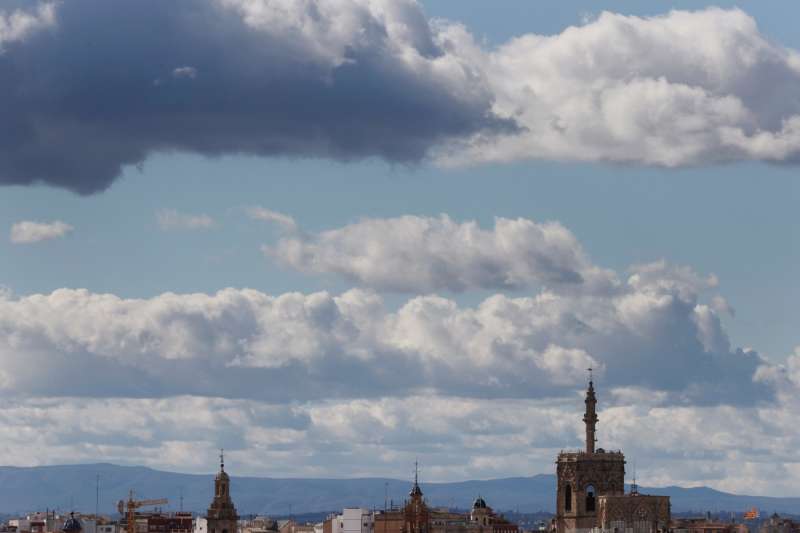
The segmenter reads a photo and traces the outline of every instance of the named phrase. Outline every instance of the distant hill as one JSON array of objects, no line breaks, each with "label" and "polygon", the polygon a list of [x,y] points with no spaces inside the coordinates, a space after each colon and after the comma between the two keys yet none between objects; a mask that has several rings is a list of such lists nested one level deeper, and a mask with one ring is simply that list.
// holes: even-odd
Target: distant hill
[{"label": "distant hill", "polygon": [[[131,488],[142,498],[167,497],[171,503],[164,509],[179,510],[182,493],[184,510],[202,512],[212,499],[213,475],[194,475],[160,471],[144,467],[133,467],[108,464],[32,467],[0,467],[0,514],[49,509],[94,512],[96,497],[96,476],[100,474],[100,512],[114,514],[117,501],[125,497]],[[389,499],[401,503],[411,486],[408,480],[376,478],[348,479],[291,479],[244,477],[232,476],[232,496],[241,514],[261,514],[282,515],[340,510],[344,507],[384,508],[384,492],[387,486]],[[430,505],[468,508],[479,493],[496,510],[530,512],[554,510],[555,475],[542,475],[535,476],[449,483],[423,483],[422,487]],[[639,490],[645,493],[670,495],[674,512],[699,511],[740,511],[756,506],[765,512],[796,513],[800,510],[800,498],[775,498],[734,495],[707,488],[683,488],[679,487],[643,488]]]}]

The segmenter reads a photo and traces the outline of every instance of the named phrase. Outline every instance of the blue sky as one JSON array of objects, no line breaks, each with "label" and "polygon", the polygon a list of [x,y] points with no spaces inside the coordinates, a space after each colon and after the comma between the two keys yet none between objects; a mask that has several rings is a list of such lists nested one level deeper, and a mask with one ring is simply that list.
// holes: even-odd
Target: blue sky
[{"label": "blue sky", "polygon": [[[0,89],[21,138],[37,128],[46,133],[24,145],[0,136],[0,229],[0,287],[1,360],[0,399],[22,435],[33,411],[95,418],[111,436],[37,443],[33,457],[20,436],[0,445],[19,464],[104,460],[136,462],[186,471],[208,471],[205,460],[223,439],[241,473],[288,475],[399,475],[420,452],[438,480],[548,471],[553,450],[580,444],[580,400],[584,363],[598,365],[609,410],[601,416],[601,436],[639,456],[651,484],[707,484],[726,490],[795,495],[800,488],[800,464],[790,457],[791,434],[775,446],[763,444],[781,433],[770,422],[789,418],[800,377],[798,219],[797,138],[790,121],[799,115],[800,39],[792,23],[798,10],[793,3],[714,3],[725,10],[704,12],[700,3],[491,2],[430,0],[385,12],[368,0],[342,0],[344,36],[281,22],[243,0],[230,1],[219,27],[175,9],[144,1],[127,15],[181,28],[137,55],[136,31],[102,32],[120,22],[88,0],[37,12],[34,2],[17,2],[33,21],[0,35],[12,81]],[[730,444],[704,450],[706,462],[692,450],[694,436],[668,450],[648,450],[648,434],[658,434],[665,419],[689,435],[701,424]],[[471,449],[473,435],[451,412],[454,404],[468,413],[494,412],[478,426],[516,435],[519,446]],[[199,414],[178,424],[188,432],[233,413],[255,429],[225,427],[194,444],[181,441],[166,427],[188,408]],[[69,224],[70,230],[41,237],[13,238],[15,226],[25,221]],[[697,54],[684,42],[669,53],[662,33],[691,27],[698,28]],[[759,427],[751,440],[731,436],[719,420],[737,416]],[[120,410],[138,414],[141,433],[133,436],[111,421]],[[256,206],[293,218],[298,231],[252,216]],[[510,422],[519,410],[553,430],[532,433]],[[609,92],[560,109],[561,103],[602,82]],[[535,48],[542,40],[505,44],[524,34],[553,36],[554,49]],[[538,118],[556,108],[564,123],[539,130]],[[81,384],[76,392],[49,385],[68,375]],[[293,442],[300,457],[270,471]],[[607,97],[604,109],[582,116],[581,105]],[[84,49],[80,28],[105,46]],[[778,488],[769,484],[771,471],[791,473]],[[241,24],[241,43],[219,45]],[[170,227],[158,218],[172,211],[183,221]],[[240,390],[262,382],[276,394]],[[557,280],[578,273],[583,289]],[[397,383],[383,382],[392,371],[408,373]],[[471,38],[439,20],[461,22]],[[485,233],[466,239],[471,220]],[[424,416],[447,419],[443,431]],[[37,378],[28,366],[50,368]],[[525,219],[514,230],[503,219]],[[42,70],[25,70],[34,57]],[[666,15],[671,8],[696,10]]]}]

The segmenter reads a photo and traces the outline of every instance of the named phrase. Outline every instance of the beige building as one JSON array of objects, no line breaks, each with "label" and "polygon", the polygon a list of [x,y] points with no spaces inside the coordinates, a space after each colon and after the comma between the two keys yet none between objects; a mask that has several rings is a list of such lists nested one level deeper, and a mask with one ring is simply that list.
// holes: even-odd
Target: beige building
[{"label": "beige building", "polygon": [[655,533],[669,530],[670,509],[669,496],[640,495],[635,487],[630,493],[625,494],[625,459],[622,451],[607,451],[602,448],[595,448],[598,417],[596,411],[597,400],[591,377],[585,399],[586,410],[583,418],[586,428],[585,450],[561,452],[557,459],[557,510],[554,526],[556,533]]},{"label": "beige building", "polygon": [[466,514],[452,512],[446,509],[440,509],[430,508],[425,501],[422,490],[415,475],[415,479],[407,501],[402,508],[376,513],[374,517],[374,533],[518,533],[518,527],[493,511],[480,496],[476,499],[470,512]]}]

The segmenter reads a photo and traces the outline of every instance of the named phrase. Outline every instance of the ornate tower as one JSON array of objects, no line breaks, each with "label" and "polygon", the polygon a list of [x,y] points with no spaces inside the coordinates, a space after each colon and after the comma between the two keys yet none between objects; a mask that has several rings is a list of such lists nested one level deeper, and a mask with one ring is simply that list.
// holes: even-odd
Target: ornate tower
[{"label": "ornate tower", "polygon": [[625,458],[621,451],[607,451],[601,448],[595,449],[597,416],[596,407],[597,402],[591,374],[585,400],[586,409],[583,419],[586,426],[586,436],[585,451],[573,451],[561,452],[557,459],[557,505],[556,528],[558,533],[586,533],[598,525],[597,508],[597,497],[604,495],[624,495]]},{"label": "ornate tower", "polygon": [[224,470],[224,455],[221,449],[220,458],[220,470],[215,479],[215,491],[213,500],[207,512],[208,529],[208,533],[237,533],[237,526],[238,516],[234,505],[230,496],[230,479],[228,475]]},{"label": "ornate tower", "polygon": [[423,494],[418,482],[418,463],[415,462],[415,473],[414,484],[409,494],[410,498],[406,503],[404,510],[404,522],[403,533],[429,533],[429,514],[427,506],[423,498]]}]

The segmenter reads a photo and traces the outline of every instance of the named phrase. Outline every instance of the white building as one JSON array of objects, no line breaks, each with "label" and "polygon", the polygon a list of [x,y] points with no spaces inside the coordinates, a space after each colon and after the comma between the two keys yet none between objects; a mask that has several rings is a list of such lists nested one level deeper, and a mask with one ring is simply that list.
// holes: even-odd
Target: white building
[{"label": "white building", "polygon": [[366,509],[360,508],[344,508],[342,514],[334,516],[332,522],[332,533],[374,533],[374,518],[371,512]]},{"label": "white building", "polygon": [[208,533],[208,522],[206,518],[197,516],[194,521],[193,533]]}]

